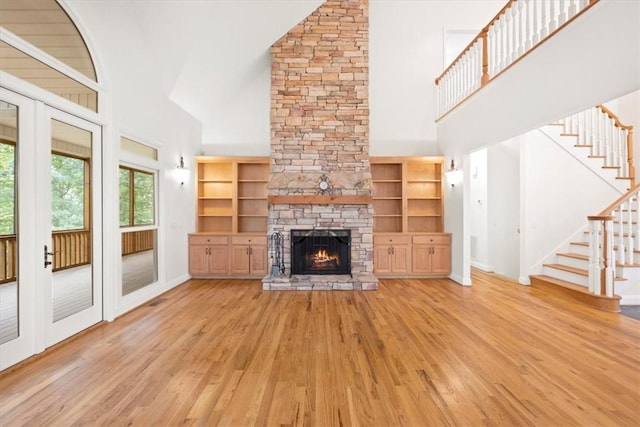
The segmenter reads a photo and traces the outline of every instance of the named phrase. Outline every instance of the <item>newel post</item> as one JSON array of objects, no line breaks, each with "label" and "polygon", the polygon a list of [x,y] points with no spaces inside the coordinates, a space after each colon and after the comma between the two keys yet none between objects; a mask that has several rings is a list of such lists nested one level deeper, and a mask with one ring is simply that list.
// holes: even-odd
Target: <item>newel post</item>
[{"label": "newel post", "polygon": [[602,295],[613,296],[613,288],[615,276],[615,260],[613,240],[613,224],[614,216],[606,215],[588,216],[590,225],[589,230],[589,291],[595,294]]}]

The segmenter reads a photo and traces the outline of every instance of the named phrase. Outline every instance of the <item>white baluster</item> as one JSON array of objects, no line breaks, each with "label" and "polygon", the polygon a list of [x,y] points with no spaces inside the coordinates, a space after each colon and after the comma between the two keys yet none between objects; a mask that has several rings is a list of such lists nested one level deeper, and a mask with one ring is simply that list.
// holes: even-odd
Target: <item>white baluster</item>
[{"label": "white baluster", "polygon": [[559,18],[559,25],[565,24],[564,23],[568,20],[565,2],[565,0],[560,0],[559,5],[559,10],[558,14]]},{"label": "white baluster", "polygon": [[575,15],[577,14],[579,5],[578,6],[579,0],[571,0],[570,3],[568,10],[568,14],[567,18],[570,19]]},{"label": "white baluster", "polygon": [[557,1],[553,0],[549,2],[550,4],[550,27],[549,31],[552,32],[558,27],[558,24],[556,12],[556,2]]},{"label": "white baluster", "polygon": [[541,20],[540,39],[543,39],[548,35],[549,31],[549,20],[547,17],[547,6],[548,2],[546,1],[542,1],[540,2],[541,8]]},{"label": "white baluster", "polygon": [[516,3],[518,17],[517,24],[517,35],[518,33],[517,41],[518,51],[517,57],[520,57],[525,52],[526,38],[525,29],[526,31],[525,12],[525,2],[521,0]]},{"label": "white baluster", "polygon": [[505,66],[509,66],[512,62],[513,56],[512,58],[513,36],[513,27],[512,12],[513,8],[511,6],[505,13],[505,17],[506,29],[505,33],[506,35]]},{"label": "white baluster", "polygon": [[535,46],[540,40],[541,26],[539,23],[539,12],[542,6],[542,2],[539,2],[534,0],[532,1],[533,13],[532,19],[533,29],[532,46]]},{"label": "white baluster", "polygon": [[507,18],[506,13],[501,16],[501,36],[502,46],[500,52],[500,72],[508,65],[507,62],[508,55],[507,51],[508,39],[507,33],[508,31]]}]

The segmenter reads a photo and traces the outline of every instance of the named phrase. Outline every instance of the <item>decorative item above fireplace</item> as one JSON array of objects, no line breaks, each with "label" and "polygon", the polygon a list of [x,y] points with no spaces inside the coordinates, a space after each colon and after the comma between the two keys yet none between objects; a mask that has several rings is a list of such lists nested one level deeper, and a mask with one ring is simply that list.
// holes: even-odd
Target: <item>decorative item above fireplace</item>
[{"label": "decorative item above fireplace", "polygon": [[306,275],[351,275],[351,231],[347,229],[313,229],[311,230],[291,230],[291,274]]}]

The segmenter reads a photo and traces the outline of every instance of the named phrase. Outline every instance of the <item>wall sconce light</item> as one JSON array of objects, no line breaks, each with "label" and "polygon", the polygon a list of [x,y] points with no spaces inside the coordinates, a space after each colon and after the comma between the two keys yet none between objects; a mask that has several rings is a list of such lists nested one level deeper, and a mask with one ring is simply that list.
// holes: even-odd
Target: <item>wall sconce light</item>
[{"label": "wall sconce light", "polygon": [[182,156],[181,155],[176,171],[176,176],[182,187],[187,180],[189,176],[189,171],[184,165],[184,161]]},{"label": "wall sconce light", "polygon": [[460,184],[463,180],[463,170],[458,170],[455,166],[453,158],[451,161],[450,168],[445,172],[446,180],[453,188],[456,184]]}]

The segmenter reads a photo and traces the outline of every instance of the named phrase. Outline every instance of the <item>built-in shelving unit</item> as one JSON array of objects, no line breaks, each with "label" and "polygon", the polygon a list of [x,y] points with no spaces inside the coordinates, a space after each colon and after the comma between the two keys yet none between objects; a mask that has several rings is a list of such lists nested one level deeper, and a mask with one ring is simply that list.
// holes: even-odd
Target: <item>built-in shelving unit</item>
[{"label": "built-in shelving unit", "polygon": [[373,184],[374,233],[426,233],[443,231],[443,206],[442,191],[443,159],[439,157],[375,157],[370,159]]},{"label": "built-in shelving unit", "polygon": [[267,158],[234,158],[196,157],[197,171],[197,232],[220,233],[228,234],[239,233],[267,233],[267,186],[269,175],[269,163]]}]

